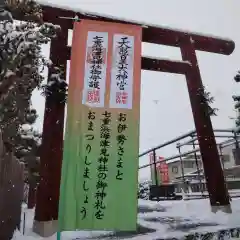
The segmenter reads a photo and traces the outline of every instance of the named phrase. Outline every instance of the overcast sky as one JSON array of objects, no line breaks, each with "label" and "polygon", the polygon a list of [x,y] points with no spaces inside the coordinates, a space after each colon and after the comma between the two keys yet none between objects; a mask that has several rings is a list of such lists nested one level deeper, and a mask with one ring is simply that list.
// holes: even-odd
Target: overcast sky
[{"label": "overcast sky", "polygon": [[[240,91],[240,87],[233,80],[234,75],[240,67],[240,35],[239,30],[240,16],[239,12],[240,6],[240,0],[181,0],[120,0],[52,0],[51,3],[77,8],[134,20],[147,22],[151,24],[155,24],[214,35],[230,38],[235,41],[236,45],[233,55],[227,56],[201,52],[197,53],[200,68],[204,84],[215,98],[214,107],[219,108],[218,116],[211,119],[215,128],[231,128],[234,123],[229,117],[235,116],[232,98],[233,94]],[[140,130],[140,152],[141,152],[170,139],[194,129],[192,114],[184,76],[160,73],[142,71],[141,107]],[[175,48],[148,44],[143,44],[143,54],[164,58],[169,58],[177,60],[181,60],[180,50]],[[43,121],[44,103],[44,98],[39,95],[36,91],[33,95],[33,104],[39,112],[39,117],[36,127],[41,131]],[[175,144],[171,147],[161,150],[159,154],[165,157],[176,153]],[[48,55],[48,46],[43,46],[44,53]],[[142,164],[147,160],[140,160]]]}]

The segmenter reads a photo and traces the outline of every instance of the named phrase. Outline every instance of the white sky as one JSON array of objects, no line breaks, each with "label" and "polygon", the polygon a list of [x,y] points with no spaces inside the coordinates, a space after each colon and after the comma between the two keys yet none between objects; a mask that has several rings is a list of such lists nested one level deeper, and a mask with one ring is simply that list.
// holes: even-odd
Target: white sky
[{"label": "white sky", "polygon": [[[235,115],[232,98],[233,94],[240,90],[240,83],[238,86],[233,80],[234,75],[240,68],[240,35],[239,31],[240,13],[239,15],[240,4],[240,0],[180,0],[120,0],[52,0],[51,3],[79,8],[100,13],[108,14],[119,17],[177,28],[230,38],[235,41],[236,45],[234,53],[229,56],[219,55],[210,53],[198,52],[197,54],[202,75],[203,83],[215,98],[214,106],[219,108],[218,116],[211,119],[215,128],[231,128],[234,122],[228,118]],[[142,71],[141,109],[140,128],[140,152],[171,139],[177,136],[194,129],[194,125],[184,76],[169,74]],[[143,44],[143,53],[151,56],[181,60],[180,50],[175,48],[148,44]],[[41,130],[42,126],[44,107],[44,98],[39,95],[36,91],[33,95],[33,105],[37,109],[40,117],[35,127]],[[165,157],[177,153],[175,145],[161,150],[159,154]],[[48,47],[44,46],[44,54],[48,54]],[[146,163],[146,158],[140,161],[140,164]],[[154,100],[159,100],[157,105]],[[139,173],[143,174],[144,170]]]}]

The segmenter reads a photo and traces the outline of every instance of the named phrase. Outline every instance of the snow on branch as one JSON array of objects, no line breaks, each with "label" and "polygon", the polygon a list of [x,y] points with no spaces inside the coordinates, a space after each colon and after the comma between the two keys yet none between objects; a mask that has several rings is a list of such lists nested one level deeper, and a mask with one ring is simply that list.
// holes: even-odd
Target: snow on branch
[{"label": "snow on branch", "polygon": [[240,82],[240,72],[239,70],[237,74],[234,78],[234,79],[236,82]]},{"label": "snow on branch", "polygon": [[35,87],[43,80],[39,73],[39,67],[44,66],[49,66],[50,62],[43,57],[41,53],[41,44],[48,43],[51,39],[56,37],[58,32],[60,31],[60,27],[52,24],[46,23],[39,26],[33,23],[25,23],[15,24],[5,21],[0,23],[0,100],[1,98],[1,94],[6,93],[11,86],[14,85],[18,78],[22,78],[26,77],[29,81],[36,81]]},{"label": "snow on branch", "polygon": [[216,108],[211,107],[211,104],[213,104],[215,100],[213,96],[211,96],[211,93],[207,91],[205,86],[204,86],[200,88],[199,87],[197,95],[199,96],[201,105],[202,106],[204,110],[206,115],[211,116],[217,116],[217,113],[218,109]]},{"label": "snow on branch", "polygon": [[60,66],[61,67],[52,67],[50,70],[51,73],[50,74],[48,83],[46,85],[42,86],[43,92],[42,94],[47,97],[51,97],[55,101],[62,103],[62,102],[66,102],[67,97],[68,85],[65,79],[65,75],[64,68]]},{"label": "snow on branch", "polygon": [[[240,133],[240,95],[233,95],[232,97],[235,103],[234,106],[235,110],[236,108],[237,116],[235,120],[235,127],[233,128],[233,132],[237,134]],[[234,79],[236,82],[240,82],[240,71],[238,71],[238,73],[234,78]]]},{"label": "snow on branch", "polygon": [[42,18],[43,16],[41,7],[36,1],[32,0],[6,0],[6,8],[16,17],[20,16],[22,19],[30,21],[29,20],[35,21],[42,22]]},{"label": "snow on branch", "polygon": [[29,139],[31,140],[31,139],[35,141],[40,145],[41,141],[41,134],[39,134],[39,132],[33,129],[33,127],[29,124],[23,124],[22,126],[21,124],[19,131],[21,135],[21,138],[25,139]]},{"label": "snow on branch", "polygon": [[236,101],[235,106],[234,104],[235,109],[240,109],[240,101]]},{"label": "snow on branch", "polygon": [[234,101],[240,101],[240,95],[233,95],[232,97]]},{"label": "snow on branch", "polygon": [[[13,22],[6,20],[0,22],[0,129],[3,135],[4,143],[14,149],[21,135],[24,139],[37,134],[32,132],[22,134],[21,126],[24,124],[32,124],[37,118],[36,112],[30,109],[31,103],[31,94],[36,87],[40,88],[44,78],[42,75],[40,70],[52,65],[50,60],[45,59],[41,51],[41,45],[48,43],[51,39],[55,38],[61,29],[57,26],[50,23],[36,23],[31,21],[21,22]],[[33,1],[29,0],[8,0],[8,7],[12,9],[24,11],[26,15],[35,15],[34,11],[41,11]]]}]

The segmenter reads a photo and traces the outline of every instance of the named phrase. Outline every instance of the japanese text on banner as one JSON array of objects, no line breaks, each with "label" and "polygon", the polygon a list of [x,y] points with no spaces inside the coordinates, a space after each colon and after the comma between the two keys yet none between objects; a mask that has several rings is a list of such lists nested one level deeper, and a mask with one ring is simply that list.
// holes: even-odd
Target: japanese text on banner
[{"label": "japanese text on banner", "polygon": [[124,158],[125,148],[124,150],[125,143],[127,140],[126,132],[127,128],[127,115],[123,113],[119,113],[118,117],[117,132],[116,141],[117,139],[117,162],[116,166],[117,170],[116,177],[117,180],[123,180],[123,170]]},{"label": "japanese text on banner", "polygon": [[109,150],[110,146],[111,131],[110,127],[111,121],[111,112],[105,111],[102,115],[100,129],[100,156],[98,157],[97,176],[95,200],[94,208],[96,209],[95,214],[94,214],[96,219],[101,220],[104,218],[105,214],[104,213],[105,208],[106,210],[106,205],[104,201],[107,196],[108,178],[107,180],[108,174]]},{"label": "japanese text on banner", "polygon": [[90,107],[104,107],[104,103],[105,99],[104,100],[106,85],[106,77],[107,55],[108,37],[108,33],[102,32],[95,32],[89,31],[88,34],[86,51],[85,70],[83,93],[82,104],[86,104]]},{"label": "japanese text on banner", "polygon": [[126,35],[119,34],[115,34],[113,38],[113,58],[112,62],[111,81],[110,104],[110,108],[132,109],[133,91],[133,64],[134,42],[134,37]]},{"label": "japanese text on banner", "polygon": [[94,121],[96,120],[96,113],[90,110],[89,109],[87,119],[88,117],[87,126],[87,131],[84,137],[86,143],[85,144],[84,148],[85,152],[84,157],[83,179],[82,189],[84,193],[83,200],[84,200],[80,212],[83,220],[88,217],[88,212],[87,210],[89,206],[89,197],[91,197],[90,187],[91,175],[90,168],[92,164],[92,159],[91,155],[94,141],[95,137],[94,129],[95,127]]}]

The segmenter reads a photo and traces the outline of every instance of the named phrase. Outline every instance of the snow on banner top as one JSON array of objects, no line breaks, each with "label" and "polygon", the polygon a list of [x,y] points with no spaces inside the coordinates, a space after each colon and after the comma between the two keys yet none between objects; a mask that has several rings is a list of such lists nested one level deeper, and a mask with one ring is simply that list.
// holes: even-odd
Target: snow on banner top
[{"label": "snow on banner top", "polygon": [[[206,51],[211,52],[229,55],[234,51],[235,46],[234,42],[230,39],[212,35],[208,34],[204,35],[205,34],[195,32],[191,32],[187,30],[181,30],[172,28],[165,26],[140,22],[133,20],[122,18],[118,18],[113,16],[89,11],[85,11],[79,8],[51,3],[47,0],[38,0],[38,4],[42,4],[43,7],[56,8],[66,16],[49,16],[53,19],[57,17],[70,17],[74,18],[75,12],[83,16],[88,19],[98,19],[104,21],[113,21],[137,25],[141,25],[148,33],[144,34],[145,31],[143,29],[143,41],[148,42],[172,46],[179,46],[178,39],[176,39],[177,35],[180,37],[190,35],[193,42],[195,42],[195,46],[196,50]],[[171,39],[171,43],[167,44],[168,40],[165,39],[170,36],[159,36],[163,34],[157,34],[159,30],[163,32],[167,35],[172,34]],[[152,35],[151,36],[151,41],[149,40],[149,36],[145,39],[144,35]],[[161,37],[161,43],[159,38]],[[64,20],[67,21],[67,19]]]}]

